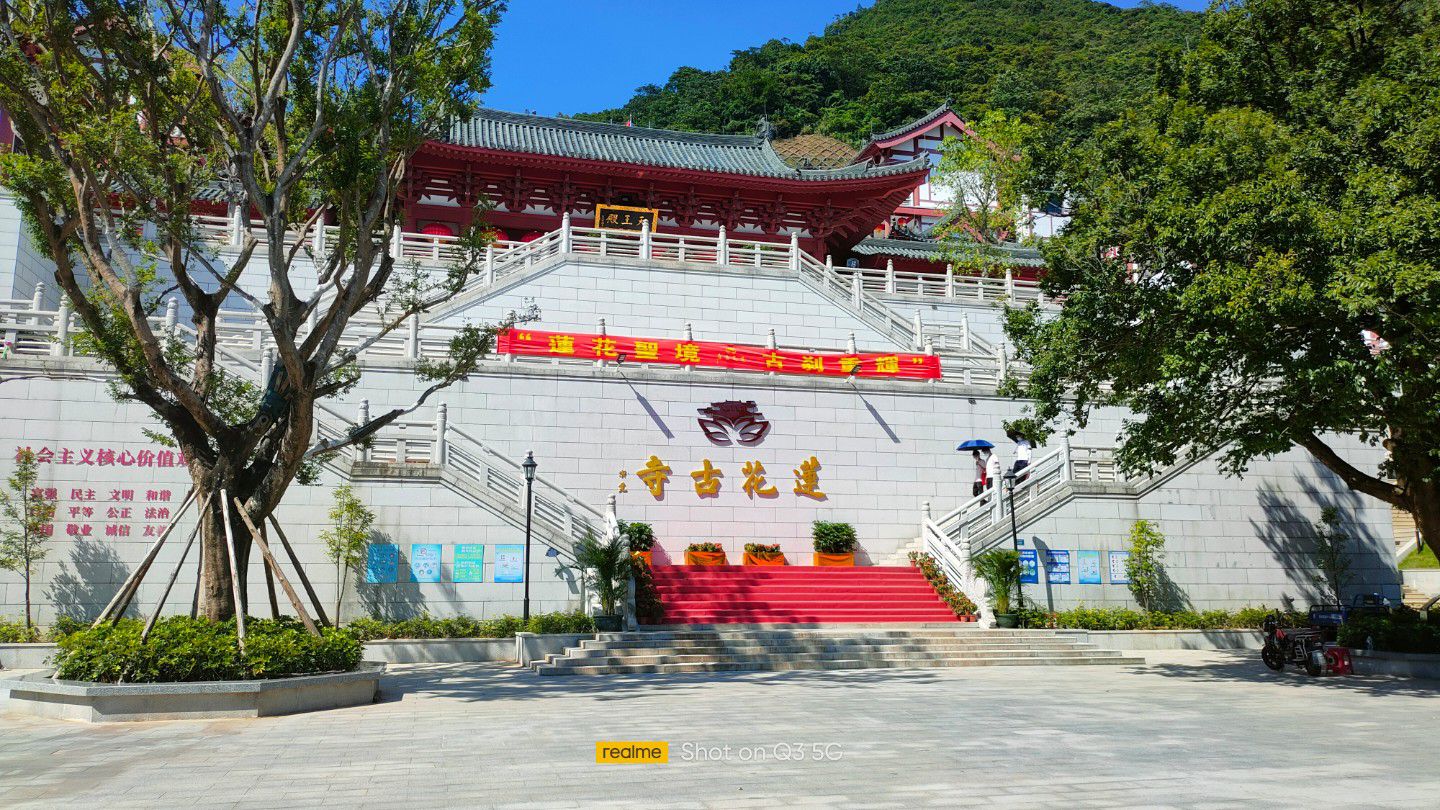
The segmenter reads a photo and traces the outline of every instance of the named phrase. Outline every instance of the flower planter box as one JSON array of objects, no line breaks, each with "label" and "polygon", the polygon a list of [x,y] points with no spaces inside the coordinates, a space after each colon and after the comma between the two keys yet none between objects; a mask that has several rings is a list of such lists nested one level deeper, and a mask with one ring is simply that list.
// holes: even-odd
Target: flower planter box
[{"label": "flower planter box", "polygon": [[963,623],[972,623],[978,621],[979,616],[970,614],[968,615],[956,615],[957,620]]},{"label": "flower planter box", "polygon": [[743,565],[764,566],[782,566],[789,565],[783,553],[775,554],[768,554],[745,552],[743,556]]},{"label": "flower planter box", "polygon": [[646,550],[648,551],[640,551],[632,552],[632,556],[640,558],[648,566],[653,565],[653,551]]},{"label": "flower planter box", "polygon": [[853,567],[855,564],[855,556],[854,552],[841,554],[829,553],[813,552],[813,565],[821,567]]},{"label": "flower planter box", "polygon": [[725,552],[717,552],[691,551],[687,550],[684,557],[686,565],[707,566],[714,566],[727,565],[728,561]]}]

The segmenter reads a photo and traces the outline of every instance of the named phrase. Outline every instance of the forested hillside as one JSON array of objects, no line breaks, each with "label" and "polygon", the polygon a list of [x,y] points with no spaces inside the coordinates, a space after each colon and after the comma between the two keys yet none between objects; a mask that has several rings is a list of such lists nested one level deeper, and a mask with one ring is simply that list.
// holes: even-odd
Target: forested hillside
[{"label": "forested hillside", "polygon": [[871,134],[911,119],[949,99],[968,117],[992,108],[1035,117],[1054,124],[1061,136],[1087,133],[1096,121],[1107,119],[1151,85],[1155,55],[1164,50],[1182,48],[1199,27],[1200,16],[1163,6],[1121,9],[1091,0],[877,0],[874,5],[841,17],[803,44],[774,40],[736,54],[727,68],[713,72],[681,67],[662,85],[645,85],[624,107],[576,117],[694,131],[751,132],[764,114],[783,136],[819,131],[857,144]]}]

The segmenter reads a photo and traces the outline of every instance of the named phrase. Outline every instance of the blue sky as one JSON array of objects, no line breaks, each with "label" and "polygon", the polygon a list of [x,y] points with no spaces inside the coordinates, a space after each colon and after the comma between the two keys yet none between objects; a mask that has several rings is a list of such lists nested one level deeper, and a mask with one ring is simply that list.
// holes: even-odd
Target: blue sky
[{"label": "blue sky", "polygon": [[[621,105],[643,84],[661,84],[680,65],[714,70],[727,64],[732,51],[758,45],[773,37],[800,41],[821,31],[832,19],[861,5],[870,5],[870,0],[750,0],[661,2],[648,0],[513,0],[498,29],[493,61],[492,87],[483,100],[486,106],[513,111],[533,110],[543,114],[585,112]],[[1208,0],[1170,0],[1172,5],[1193,10],[1203,9]],[[1135,6],[1140,0],[1113,0],[1114,5]]]}]

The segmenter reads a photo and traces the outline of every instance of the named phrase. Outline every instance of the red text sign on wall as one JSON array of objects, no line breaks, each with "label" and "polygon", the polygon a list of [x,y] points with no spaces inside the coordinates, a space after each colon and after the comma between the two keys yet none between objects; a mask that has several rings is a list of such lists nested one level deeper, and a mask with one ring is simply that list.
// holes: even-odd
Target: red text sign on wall
[{"label": "red text sign on wall", "polygon": [[861,353],[851,354],[819,353],[728,343],[627,337],[614,335],[550,332],[526,329],[509,329],[499,335],[498,351],[505,354],[617,361],[623,356],[626,362],[672,364],[790,374],[910,379],[937,379],[941,377],[940,359],[934,355]]}]

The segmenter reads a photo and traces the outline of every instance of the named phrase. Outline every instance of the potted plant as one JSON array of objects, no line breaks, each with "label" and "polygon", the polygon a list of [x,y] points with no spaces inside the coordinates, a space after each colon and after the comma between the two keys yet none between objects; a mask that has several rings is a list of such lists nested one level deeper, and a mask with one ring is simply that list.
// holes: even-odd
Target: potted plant
[{"label": "potted plant", "polygon": [[743,561],[743,565],[770,566],[782,566],[788,564],[778,544],[746,543]]},{"label": "potted plant", "polygon": [[712,566],[727,565],[728,561],[723,547],[717,542],[698,542],[689,544],[685,551],[685,565],[708,565]]},{"label": "potted plant", "polygon": [[851,524],[837,522],[815,521],[813,525],[813,542],[814,554],[813,565],[818,566],[854,566],[855,550],[857,543],[855,531]]},{"label": "potted plant", "polygon": [[629,548],[632,555],[638,555],[648,565],[653,564],[652,551],[655,541],[653,529],[650,524],[641,522],[627,522],[621,521],[619,525],[621,534],[627,539]]},{"label": "potted plant", "polygon": [[582,570],[587,585],[596,591],[600,612],[593,616],[597,631],[614,632],[623,629],[623,617],[620,612],[620,605],[626,595],[631,571],[631,561],[624,537],[618,536],[604,541],[598,540],[588,531],[574,548],[577,566]]},{"label": "potted plant", "polygon": [[1019,552],[1011,549],[997,549],[981,554],[974,558],[973,564],[976,574],[989,585],[991,603],[995,614],[996,626],[1003,628],[1014,628],[1018,626],[1018,614],[1011,612],[1011,598],[1018,590],[1022,573],[1022,566]]}]

